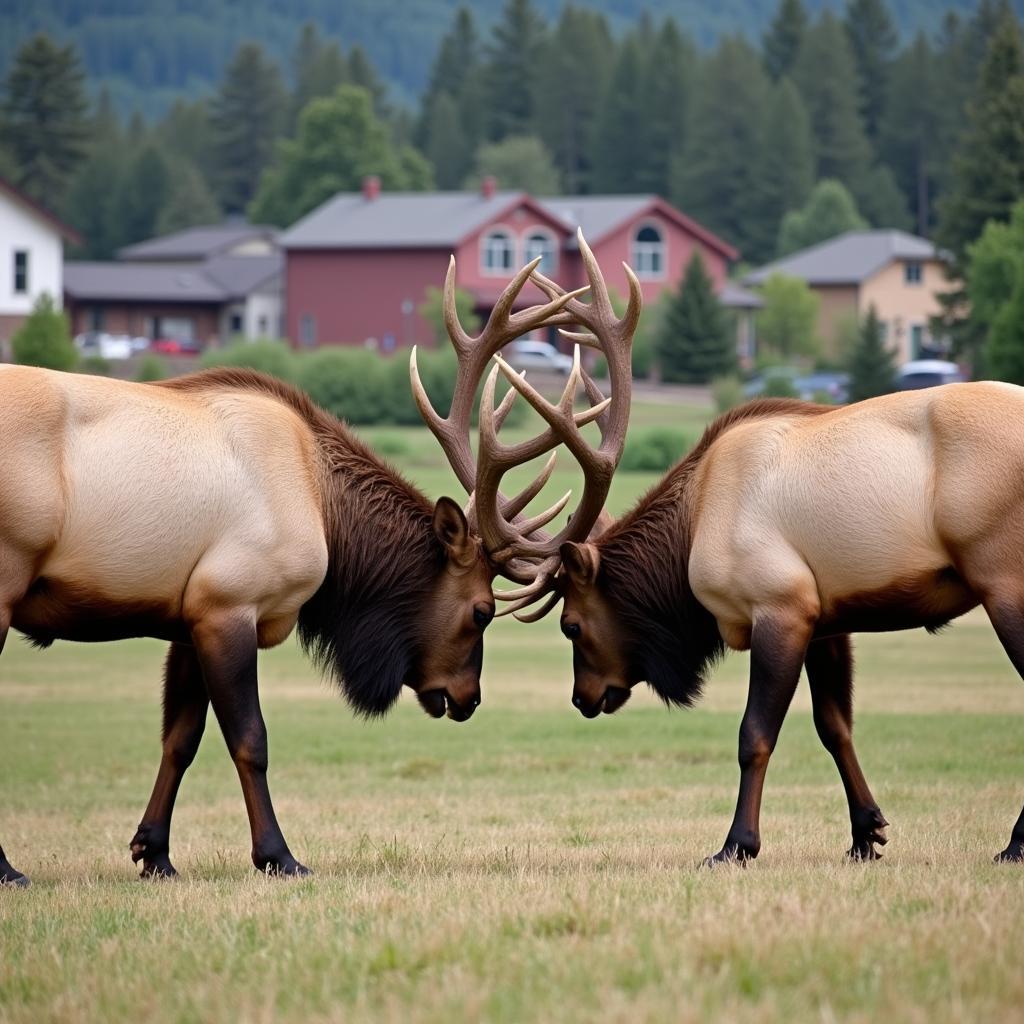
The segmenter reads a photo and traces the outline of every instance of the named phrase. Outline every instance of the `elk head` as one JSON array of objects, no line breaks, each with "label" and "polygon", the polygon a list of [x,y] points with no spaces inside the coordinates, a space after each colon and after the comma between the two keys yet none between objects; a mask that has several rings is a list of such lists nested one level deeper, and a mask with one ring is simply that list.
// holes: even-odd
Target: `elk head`
[{"label": "elk head", "polygon": [[[616,318],[601,271],[581,232],[578,241],[590,285],[568,293],[537,271],[539,257],[522,269],[502,293],[481,333],[474,339],[460,326],[455,307],[455,261],[451,259],[445,284],[444,309],[446,329],[459,361],[455,392],[448,417],[441,417],[430,403],[419,376],[414,349],[409,363],[412,387],[421,415],[440,443],[456,475],[470,495],[466,518],[478,559],[472,580],[475,588],[486,578],[489,587],[498,574],[519,585],[513,590],[493,591],[493,599],[511,602],[503,614],[514,612],[521,621],[537,621],[562,597],[563,581],[559,574],[563,545],[585,540],[601,516],[610,483],[623,450],[631,393],[630,347],[642,303],[639,283],[627,266],[631,297],[624,317]],[[539,326],[584,326],[584,332],[561,331],[576,343],[572,370],[558,403],[549,402],[496,354],[504,345]],[[581,500],[564,528],[551,537],[543,528],[562,512],[572,495],[568,492],[546,511],[527,517],[523,512],[551,477],[559,444],[564,444],[583,468],[585,482]],[[512,444],[501,443],[497,435],[517,395],[522,395],[548,425],[538,436]],[[580,365],[579,345],[601,348],[607,359],[612,386],[611,398],[606,398]],[[539,475],[519,493],[508,498],[498,489],[505,472],[551,453]],[[496,362],[485,382],[480,404],[478,456],[474,458],[470,443],[470,422],[476,389],[492,356]],[[515,313],[511,310],[526,281],[531,280],[546,294],[548,302]],[[449,612],[458,617],[470,596],[453,585],[448,591]],[[444,713],[441,701],[426,689],[419,691],[421,703],[431,713]],[[600,431],[600,444],[594,448],[580,429],[595,420]],[[501,372],[512,387],[495,408],[496,381]],[[579,412],[573,409],[581,382],[591,406]],[[525,607],[543,599],[540,608],[524,614]],[[481,644],[473,667],[478,681]],[[589,290],[592,301],[583,304],[578,297]]]}]

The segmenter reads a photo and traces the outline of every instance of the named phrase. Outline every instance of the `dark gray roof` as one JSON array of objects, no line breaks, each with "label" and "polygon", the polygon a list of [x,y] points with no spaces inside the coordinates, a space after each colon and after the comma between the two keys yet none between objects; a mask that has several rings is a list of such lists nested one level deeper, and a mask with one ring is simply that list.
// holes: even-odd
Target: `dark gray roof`
[{"label": "dark gray roof", "polygon": [[738,285],[731,281],[727,281],[719,293],[719,299],[724,306],[731,308],[740,308],[757,309],[763,307],[764,301],[759,295]]},{"label": "dark gray roof", "polygon": [[222,288],[229,296],[241,298],[260,288],[264,290],[275,290],[280,288],[284,261],[283,253],[277,252],[268,256],[217,256],[202,264],[202,271]]},{"label": "dark gray roof", "polygon": [[762,267],[746,276],[743,283],[749,285],[761,285],[773,274],[781,274],[799,278],[812,285],[859,284],[895,260],[932,260],[943,258],[932,242],[899,230],[880,229],[849,232],[795,253]]},{"label": "dark gray roof", "polygon": [[283,248],[424,248],[454,245],[467,235],[492,220],[525,196],[519,192],[500,191],[489,197],[476,191],[421,193],[384,192],[369,200],[360,193],[339,193],[297,222],[280,237]]},{"label": "dark gray roof", "polygon": [[571,232],[571,239],[574,244],[576,228],[582,228],[585,237],[590,241],[596,241],[621,224],[643,212],[656,200],[657,196],[649,195],[609,195],[541,197],[536,201],[556,219],[564,223]]},{"label": "dark gray roof", "polygon": [[122,248],[117,253],[119,259],[129,261],[200,261],[222,253],[244,242],[254,239],[265,239],[276,244],[277,229],[268,226],[229,222],[224,224],[199,226],[151,239]]}]

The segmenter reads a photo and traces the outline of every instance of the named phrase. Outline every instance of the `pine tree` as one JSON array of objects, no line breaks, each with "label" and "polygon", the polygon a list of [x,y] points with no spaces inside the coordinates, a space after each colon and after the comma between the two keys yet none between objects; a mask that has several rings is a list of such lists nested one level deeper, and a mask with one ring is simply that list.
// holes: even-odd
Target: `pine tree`
[{"label": "pine tree", "polygon": [[884,0],[848,0],[844,23],[857,71],[860,101],[859,107],[868,138],[873,142],[877,141],[885,104],[888,76],[896,54],[899,39]]},{"label": "pine tree", "polygon": [[205,99],[187,101],[178,99],[155,126],[154,138],[167,152],[184,158],[194,163],[209,187],[216,177],[214,148],[209,101]]},{"label": "pine tree", "polygon": [[71,340],[67,318],[63,313],[57,310],[52,297],[45,293],[36,301],[33,311],[25,320],[12,337],[12,353],[16,363],[66,371],[74,369],[78,362],[78,353]]},{"label": "pine tree", "polygon": [[437,185],[441,189],[454,189],[460,187],[469,171],[473,155],[463,131],[456,102],[446,91],[435,96],[431,104],[424,134],[426,142],[425,155],[433,167]]},{"label": "pine tree", "polygon": [[544,44],[536,73],[538,102],[535,119],[539,136],[551,153],[567,191],[573,194],[587,189],[591,175],[592,137],[609,77],[606,55],[611,49],[611,37],[604,16],[569,3],[563,8],[561,17],[550,39]]},{"label": "pine tree", "polygon": [[190,160],[180,158],[171,165],[171,176],[165,200],[158,212],[155,227],[155,234],[161,235],[195,226],[216,223],[221,220],[221,212],[213,195],[197,168]]},{"label": "pine tree", "polygon": [[358,45],[351,48],[348,57],[348,80],[352,85],[365,89],[371,96],[376,117],[387,119],[391,112],[387,97],[387,88],[363,49]]},{"label": "pine tree", "polygon": [[750,237],[744,248],[744,256],[755,264],[767,261],[775,255],[781,222],[787,212],[801,208],[808,200],[814,181],[814,161],[809,119],[804,105],[796,88],[788,78],[782,78],[771,91],[765,118],[763,136],[756,161],[757,173],[754,184],[760,216],[750,225]]},{"label": "pine tree", "polygon": [[[703,65],[695,91],[685,145],[673,168],[672,197],[678,206],[744,252],[749,245],[757,249],[772,229],[768,222],[775,215],[764,210],[758,200],[761,170],[756,159],[763,135],[766,105],[770,89],[769,81],[749,44],[740,37],[726,37]],[[636,151],[630,147],[624,156],[634,161]]]},{"label": "pine tree", "polygon": [[244,212],[255,193],[261,174],[272,158],[274,145],[283,124],[286,98],[279,69],[256,43],[246,43],[241,46],[230,63],[210,109],[218,197],[225,211],[235,214]]},{"label": "pine tree", "polygon": [[844,183],[860,202],[865,195],[870,161],[870,151],[857,104],[857,74],[845,32],[837,19],[826,10],[806,34],[794,70],[794,80],[808,109],[815,146],[816,178],[836,178]]},{"label": "pine tree", "polygon": [[889,393],[892,389],[896,372],[895,353],[885,345],[876,309],[872,304],[861,325],[856,346],[851,353],[848,369],[850,375],[849,396],[851,403]]},{"label": "pine tree", "polygon": [[775,16],[762,41],[763,63],[766,71],[771,78],[776,80],[791,74],[807,27],[807,16],[801,0],[781,0]]},{"label": "pine tree", "polygon": [[115,207],[117,219],[122,236],[119,244],[135,243],[158,235],[158,219],[171,194],[172,173],[168,157],[156,143],[148,142],[141,148],[130,162],[123,176]]},{"label": "pine tree", "polygon": [[1013,14],[1007,13],[1001,28],[995,33],[988,55],[982,65],[977,93],[968,108],[969,122],[960,147],[954,156],[953,181],[949,192],[940,202],[940,219],[937,233],[940,244],[951,250],[958,264],[962,263],[968,243],[978,237],[987,220],[1005,220],[1013,203],[1024,194],[1024,50],[1020,26]]},{"label": "pine tree", "polygon": [[0,137],[13,165],[13,182],[29,195],[53,209],[62,208],[66,190],[75,171],[85,158],[88,150],[88,107],[84,86],[84,73],[73,45],[59,47],[44,34],[38,34],[25,42],[16,53],[5,82],[3,101],[0,105]]},{"label": "pine tree", "polygon": [[684,149],[687,112],[689,105],[692,80],[697,59],[696,51],[692,41],[681,35],[675,21],[667,18],[654,37],[645,65],[640,86],[640,96],[646,112],[642,120],[643,135],[641,152],[646,156],[637,162],[633,188],[640,192],[650,192],[667,197],[671,190],[673,157]]},{"label": "pine tree", "polygon": [[313,23],[308,22],[303,25],[292,56],[292,72],[294,87],[290,102],[290,124],[293,129],[302,110],[314,98],[331,95],[349,79],[349,70],[345,57],[336,41],[325,41]]},{"label": "pine tree", "polygon": [[699,252],[695,250],[680,286],[669,302],[656,343],[662,379],[668,382],[691,383],[707,383],[713,378],[727,374],[735,368],[735,345],[730,333],[725,312],[714,292]]},{"label": "pine tree", "polygon": [[633,191],[633,176],[643,140],[643,106],[639,87],[642,68],[642,56],[635,34],[631,33],[622,42],[596,117],[593,136],[591,163],[591,189],[599,193],[621,193]]},{"label": "pine tree", "polygon": [[499,140],[508,135],[530,134],[533,130],[536,111],[535,71],[546,27],[530,0],[507,0],[495,27],[487,51],[487,66],[485,84],[489,117],[488,134],[490,139]]}]

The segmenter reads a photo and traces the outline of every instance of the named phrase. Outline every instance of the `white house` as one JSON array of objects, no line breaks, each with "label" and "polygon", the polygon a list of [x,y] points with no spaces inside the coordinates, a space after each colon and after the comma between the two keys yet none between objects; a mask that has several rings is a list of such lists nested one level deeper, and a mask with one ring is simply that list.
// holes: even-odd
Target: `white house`
[{"label": "white house", "polygon": [[7,352],[10,338],[42,294],[49,294],[59,309],[63,296],[63,241],[80,242],[79,236],[70,228],[8,181],[0,176],[0,355]]}]

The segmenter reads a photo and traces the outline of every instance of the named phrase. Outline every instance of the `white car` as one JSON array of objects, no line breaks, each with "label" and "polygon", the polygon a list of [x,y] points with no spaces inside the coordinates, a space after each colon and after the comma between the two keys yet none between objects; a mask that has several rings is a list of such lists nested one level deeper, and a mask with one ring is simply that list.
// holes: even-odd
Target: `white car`
[{"label": "white car", "polygon": [[74,340],[75,346],[83,356],[98,356],[107,360],[122,360],[129,359],[133,353],[133,346],[132,339],[127,335],[114,335],[102,332],[93,331],[78,335]]},{"label": "white car", "polygon": [[569,375],[573,362],[571,357],[560,352],[548,342],[527,339],[514,342],[505,349],[504,358],[513,368],[520,371],[529,370],[552,372]]},{"label": "white car", "polygon": [[908,361],[899,368],[894,385],[896,390],[908,390],[925,388],[950,383],[962,382],[964,378],[958,365],[952,362],[934,359]]}]

